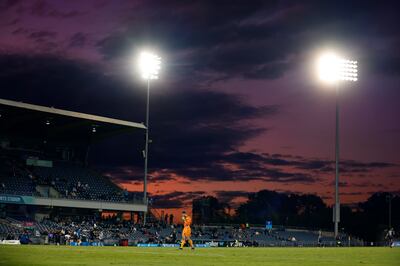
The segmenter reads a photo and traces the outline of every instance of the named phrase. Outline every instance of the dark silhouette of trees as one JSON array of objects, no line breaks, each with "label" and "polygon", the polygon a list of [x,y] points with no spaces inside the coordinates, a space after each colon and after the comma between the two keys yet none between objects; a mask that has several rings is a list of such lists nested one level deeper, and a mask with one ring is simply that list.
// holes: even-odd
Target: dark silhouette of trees
[{"label": "dark silhouette of trees", "polygon": [[[193,201],[193,216],[200,223],[208,224],[211,223],[247,223],[265,225],[266,221],[272,221],[274,225],[303,227],[311,229],[319,229],[332,230],[333,225],[332,218],[332,208],[328,207],[321,198],[315,195],[307,194],[302,195],[282,193],[266,190],[262,190],[256,193],[249,193],[247,201],[238,207],[234,215],[229,215],[230,206],[224,203],[219,202],[217,198],[209,196],[200,198]],[[341,205],[341,217],[340,228],[351,235],[359,237],[367,241],[382,241],[384,237],[384,231],[388,229],[389,209],[388,199],[390,195],[392,210],[392,227],[398,232],[400,229],[400,196],[383,192],[379,192],[372,195],[364,202],[351,206]]]},{"label": "dark silhouette of trees", "polygon": [[388,229],[389,225],[389,207],[388,198],[391,197],[392,203],[392,227],[394,227],[397,232],[400,228],[400,199],[399,195],[395,195],[385,192],[379,192],[370,196],[365,202],[359,203],[357,210],[351,213],[342,214],[342,224],[345,230],[363,238],[368,241],[383,241],[384,237],[384,231]]},{"label": "dark silhouette of trees", "polygon": [[250,195],[248,201],[240,206],[239,207],[236,212],[236,220],[241,223],[251,222],[249,223],[264,224],[268,220],[272,221],[274,224],[290,226],[296,226],[312,228],[326,228],[329,224],[330,219],[328,218],[331,211],[325,204],[320,197],[313,195],[301,195],[280,193],[266,190],[263,190]]},{"label": "dark silhouette of trees", "polygon": [[232,221],[229,212],[230,208],[229,204],[225,203],[221,203],[217,198],[210,196],[204,196],[193,200],[192,211],[193,221],[198,224],[222,223],[228,223]]}]

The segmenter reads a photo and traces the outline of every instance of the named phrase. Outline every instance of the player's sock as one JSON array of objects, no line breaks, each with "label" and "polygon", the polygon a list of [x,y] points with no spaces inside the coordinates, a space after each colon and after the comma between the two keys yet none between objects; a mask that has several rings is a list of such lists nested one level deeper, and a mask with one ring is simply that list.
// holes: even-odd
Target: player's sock
[{"label": "player's sock", "polygon": [[186,242],[187,241],[183,240],[181,242],[180,249],[183,249],[184,246]]},{"label": "player's sock", "polygon": [[194,249],[193,241],[190,239],[189,242],[191,248]]}]

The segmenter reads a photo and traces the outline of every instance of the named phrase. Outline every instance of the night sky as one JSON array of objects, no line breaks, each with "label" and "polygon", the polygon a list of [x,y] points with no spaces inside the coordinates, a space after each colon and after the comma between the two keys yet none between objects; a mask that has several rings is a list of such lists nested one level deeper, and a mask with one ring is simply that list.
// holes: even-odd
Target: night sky
[{"label": "night sky", "polygon": [[[359,62],[359,82],[340,86],[341,182],[342,202],[353,203],[366,199],[371,193],[379,191],[400,192],[400,31],[399,4],[394,1],[199,1],[120,1],[112,0],[58,1],[0,0],[0,97],[20,101],[140,122],[145,120],[145,82],[141,80],[132,63],[138,52],[144,48],[157,52],[162,57],[163,65],[159,80],[152,82],[150,123],[152,143],[149,166],[151,171],[149,191],[160,208],[189,208],[192,199],[206,193],[234,205],[246,199],[248,193],[266,189],[286,192],[319,194],[328,204],[332,203],[334,174],[335,90],[318,81],[314,65],[319,53],[329,48]],[[123,186],[133,191],[142,189],[142,161],[137,143],[129,148],[130,136],[122,136],[102,144],[103,154],[95,153],[94,160],[98,167]]]}]

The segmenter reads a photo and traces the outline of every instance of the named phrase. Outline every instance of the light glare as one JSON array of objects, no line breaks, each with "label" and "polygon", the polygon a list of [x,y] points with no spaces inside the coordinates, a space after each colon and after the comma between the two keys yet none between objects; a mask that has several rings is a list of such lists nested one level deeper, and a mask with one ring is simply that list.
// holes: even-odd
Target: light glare
[{"label": "light glare", "polygon": [[357,81],[358,74],[357,65],[357,61],[350,60],[344,59],[339,57],[333,53],[329,53],[322,55],[318,62],[318,66],[319,78],[323,81],[330,83],[341,81],[353,81],[353,82]]},{"label": "light glare", "polygon": [[142,52],[139,57],[139,68],[142,78],[147,80],[152,79],[158,79],[158,74],[161,67],[161,58],[154,54],[147,52]]}]

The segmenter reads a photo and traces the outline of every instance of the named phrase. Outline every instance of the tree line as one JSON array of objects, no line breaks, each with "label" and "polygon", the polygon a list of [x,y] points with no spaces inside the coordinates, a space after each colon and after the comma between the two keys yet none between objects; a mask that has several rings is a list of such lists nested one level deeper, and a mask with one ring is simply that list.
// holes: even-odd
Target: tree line
[{"label": "tree line", "polygon": [[[252,224],[265,225],[266,221],[272,221],[273,225],[289,226],[294,227],[301,227],[318,230],[320,229],[332,231],[333,226],[332,215],[333,211],[319,196],[310,194],[291,194],[283,193],[267,190],[262,190],[256,193],[249,193],[247,201],[241,204],[233,212],[229,204],[219,201],[216,197],[208,196],[193,200],[193,217],[196,223],[204,224],[221,223],[233,223],[238,224],[247,223]],[[389,226],[389,200],[391,200],[391,224],[394,229],[400,229],[400,207],[400,196],[384,192],[378,192],[370,196],[366,201],[351,205],[341,205],[341,214],[340,229],[349,234],[363,239],[367,241],[379,241],[383,240],[384,232]]]}]

